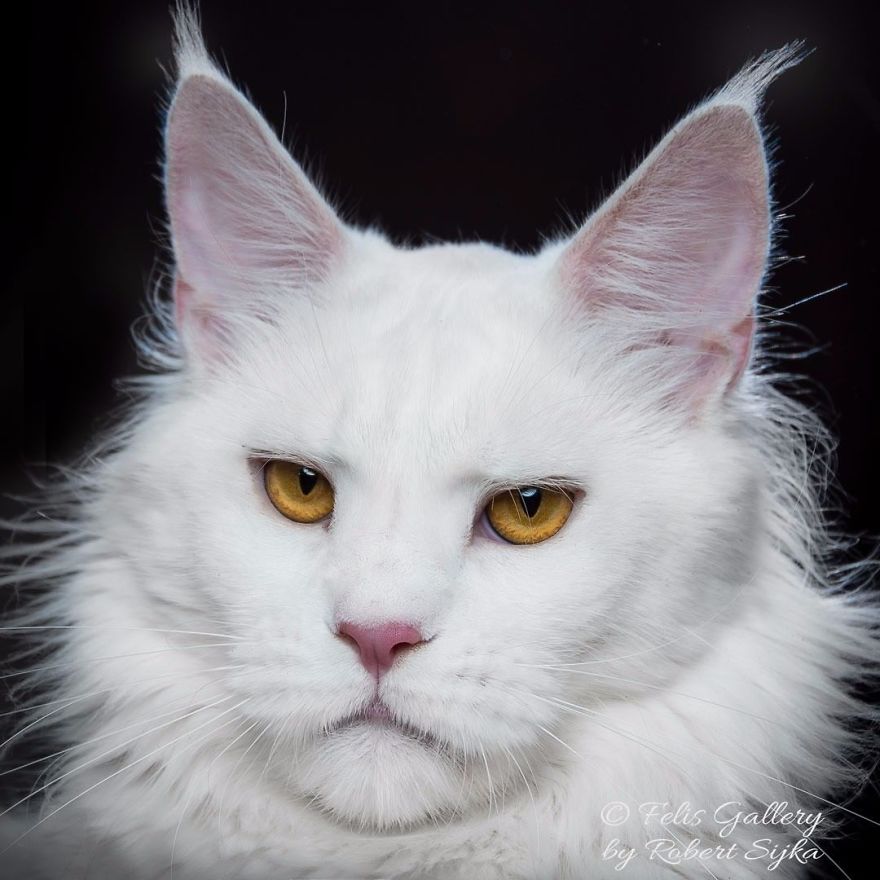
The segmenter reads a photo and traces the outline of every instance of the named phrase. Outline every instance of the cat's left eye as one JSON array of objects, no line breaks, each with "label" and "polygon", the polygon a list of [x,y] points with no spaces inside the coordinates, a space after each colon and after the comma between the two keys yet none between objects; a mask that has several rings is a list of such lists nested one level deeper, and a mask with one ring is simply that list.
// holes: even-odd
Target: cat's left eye
[{"label": "cat's left eye", "polygon": [[574,504],[572,493],[562,489],[534,486],[523,486],[501,492],[491,498],[485,509],[485,517],[493,533],[505,541],[515,544],[534,544],[542,542],[556,535],[568,520]]},{"label": "cat's left eye", "polygon": [[325,518],[332,512],[334,504],[334,494],[332,486],[324,475],[311,467],[281,459],[274,459],[267,462],[264,467],[264,481],[266,493],[276,509],[287,518],[300,523],[315,523]]}]

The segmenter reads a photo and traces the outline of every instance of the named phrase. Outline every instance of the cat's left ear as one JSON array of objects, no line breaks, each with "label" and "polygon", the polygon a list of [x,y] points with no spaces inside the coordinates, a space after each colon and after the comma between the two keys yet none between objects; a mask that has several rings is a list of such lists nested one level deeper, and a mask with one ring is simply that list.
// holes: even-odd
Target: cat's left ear
[{"label": "cat's left ear", "polygon": [[256,109],[207,57],[193,12],[182,11],[177,19],[177,59],[179,75],[166,126],[165,185],[176,267],[176,308],[178,325],[189,348],[208,358],[223,358],[236,343],[235,328],[237,317],[270,318],[279,298],[314,288],[330,271],[345,247],[344,227]]},{"label": "cat's left ear", "polygon": [[606,310],[609,318],[643,330],[648,345],[674,346],[681,357],[675,361],[685,374],[675,384],[691,404],[702,405],[707,398],[717,399],[736,384],[749,362],[754,330],[755,302],[768,261],[771,227],[767,158],[755,111],[762,90],[773,77],[799,59],[796,46],[754,64],[712,99],[681,121],[569,243],[558,265],[564,283],[593,314]]}]

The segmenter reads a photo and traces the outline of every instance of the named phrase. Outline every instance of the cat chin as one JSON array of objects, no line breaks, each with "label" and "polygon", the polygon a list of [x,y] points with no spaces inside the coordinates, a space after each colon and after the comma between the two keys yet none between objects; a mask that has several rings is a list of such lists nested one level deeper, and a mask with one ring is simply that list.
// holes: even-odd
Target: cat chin
[{"label": "cat chin", "polygon": [[298,786],[306,799],[336,822],[361,830],[388,830],[412,827],[451,813],[460,805],[462,797],[462,777],[452,760],[435,745],[392,725],[364,721],[336,731],[314,743],[308,753],[301,755],[298,764]]}]

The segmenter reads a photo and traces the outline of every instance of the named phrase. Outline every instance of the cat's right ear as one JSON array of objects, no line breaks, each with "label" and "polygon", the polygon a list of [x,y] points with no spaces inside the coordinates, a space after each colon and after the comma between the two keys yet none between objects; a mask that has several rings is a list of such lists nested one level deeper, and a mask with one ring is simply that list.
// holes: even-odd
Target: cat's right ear
[{"label": "cat's right ear", "polygon": [[756,302],[769,258],[772,224],[766,152],[758,120],[759,103],[768,84],[802,57],[801,45],[795,44],[762,56],[676,125],[611,197],[568,243],[558,263],[559,276],[583,313],[608,317],[615,327],[625,328],[627,350],[659,352],[656,361],[670,391],[665,401],[683,403],[689,413],[720,400],[738,385],[750,361],[756,318]]},{"label": "cat's right ear", "polygon": [[229,81],[208,58],[192,17],[178,19],[178,80],[168,116],[165,138],[165,190],[176,264],[175,303],[177,323],[187,349],[203,356],[223,358],[234,341],[231,329],[240,315],[269,321],[279,298],[308,289],[325,276],[344,248],[344,227],[251,103]]}]

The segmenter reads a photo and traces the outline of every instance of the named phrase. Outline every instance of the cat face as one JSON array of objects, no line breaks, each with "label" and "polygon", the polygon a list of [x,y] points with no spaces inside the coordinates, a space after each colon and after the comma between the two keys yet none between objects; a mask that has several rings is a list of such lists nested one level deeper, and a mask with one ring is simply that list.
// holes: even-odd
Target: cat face
[{"label": "cat face", "polygon": [[[608,350],[599,331],[587,346],[552,306],[556,294],[545,276],[554,259],[524,259],[482,245],[401,252],[370,236],[357,243],[371,269],[339,273],[333,302],[317,309],[299,301],[249,346],[237,365],[193,383],[191,394],[170,405],[139,469],[170,514],[155,533],[179,577],[158,583],[156,601],[185,602],[193,629],[217,627],[239,638],[228,662],[244,665],[226,681],[247,715],[267,727],[266,745],[281,735],[271,765],[287,783],[346,821],[381,825],[412,822],[485,800],[487,762],[493,786],[521,782],[516,763],[535,765],[572,716],[555,699],[589,707],[628,688],[613,676],[654,684],[672,674],[694,644],[665,652],[662,664],[649,646],[674,639],[728,598],[721,587],[749,565],[744,523],[753,515],[748,463],[731,457],[730,442],[720,430],[684,424],[644,392],[644,357]],[[571,517],[556,535],[537,545],[514,545],[493,536],[482,515],[490,498],[502,488],[543,484],[550,479],[566,484],[575,499]],[[281,457],[313,464],[333,484],[334,508],[329,519],[309,525],[290,521],[271,505],[262,480],[264,462]],[[379,682],[361,663],[355,646],[337,633],[341,621],[415,623],[423,643],[400,653]],[[594,668],[610,680],[545,667],[619,658]],[[378,696],[394,721],[354,720]]]},{"label": "cat face", "polygon": [[[755,464],[730,428],[726,412],[750,349],[752,303],[767,255],[766,166],[747,96],[730,94],[681,122],[621,190],[574,238],[525,257],[483,244],[401,249],[337,220],[249,104],[192,46],[183,48],[181,78],[169,118],[167,188],[177,267],[177,320],[187,359],[177,387],[151,415],[118,465],[120,520],[134,531],[150,614],[203,628],[220,627],[236,639],[222,683],[260,733],[267,774],[338,821],[373,828],[411,826],[481,804],[506,786],[527,785],[524,768],[540,765],[578,711],[667,680],[694,659],[700,645],[678,639],[687,626],[710,620],[703,634],[722,627],[731,584],[748,581],[756,510]],[[572,510],[557,533],[532,545],[506,542],[485,516],[492,499],[526,487],[563,492]],[[298,522],[279,511],[266,492],[265,474],[275,461],[287,461],[327,481],[333,512],[315,522]]]}]

